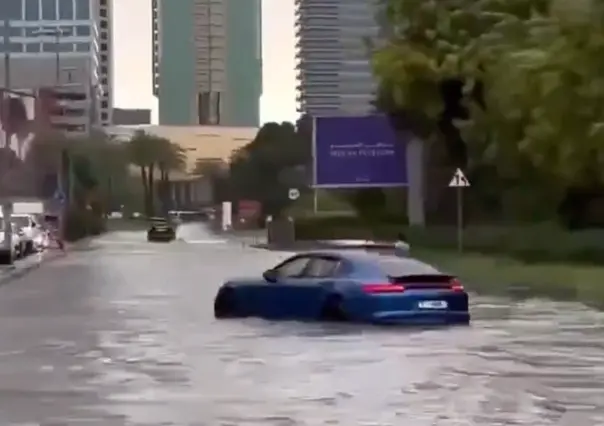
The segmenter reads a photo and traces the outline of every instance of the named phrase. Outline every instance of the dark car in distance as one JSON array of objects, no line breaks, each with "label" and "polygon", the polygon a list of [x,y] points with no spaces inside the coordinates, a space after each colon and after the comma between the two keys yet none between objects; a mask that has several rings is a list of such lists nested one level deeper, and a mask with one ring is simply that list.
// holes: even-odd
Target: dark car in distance
[{"label": "dark car in distance", "polygon": [[163,218],[152,218],[150,222],[150,227],[147,232],[147,240],[150,242],[170,242],[176,239],[176,230],[174,225],[167,220]]}]

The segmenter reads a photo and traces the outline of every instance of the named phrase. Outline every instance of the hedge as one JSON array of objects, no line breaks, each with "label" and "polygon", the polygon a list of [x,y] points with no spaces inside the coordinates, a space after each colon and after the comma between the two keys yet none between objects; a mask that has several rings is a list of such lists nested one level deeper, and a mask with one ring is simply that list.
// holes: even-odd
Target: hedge
[{"label": "hedge", "polygon": [[[560,228],[551,224],[536,224],[530,225],[496,226],[469,226],[464,229],[464,251],[485,254],[504,255],[527,263],[544,262],[555,262],[604,264],[604,229],[594,229],[572,232]],[[398,233],[403,231],[412,248],[457,251],[457,230],[453,227],[410,227],[395,218],[385,218],[379,221],[364,221],[355,217],[330,217],[326,218],[304,218],[296,220],[296,239],[301,240],[326,239],[373,239],[391,241],[396,240]]]},{"label": "hedge", "polygon": [[76,241],[89,236],[98,235],[106,231],[106,227],[105,218],[94,211],[85,209],[74,209],[67,212],[64,230],[64,238],[68,241]]}]

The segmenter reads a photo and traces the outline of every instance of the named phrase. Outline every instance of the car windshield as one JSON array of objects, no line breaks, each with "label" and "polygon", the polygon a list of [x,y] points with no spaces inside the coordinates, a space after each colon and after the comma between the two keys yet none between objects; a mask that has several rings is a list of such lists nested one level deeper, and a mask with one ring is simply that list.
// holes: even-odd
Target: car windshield
[{"label": "car windshield", "polygon": [[388,256],[379,256],[378,261],[377,261],[380,268],[388,277],[398,277],[416,275],[439,275],[442,273],[435,268],[425,263],[415,259],[409,258],[403,258]]}]

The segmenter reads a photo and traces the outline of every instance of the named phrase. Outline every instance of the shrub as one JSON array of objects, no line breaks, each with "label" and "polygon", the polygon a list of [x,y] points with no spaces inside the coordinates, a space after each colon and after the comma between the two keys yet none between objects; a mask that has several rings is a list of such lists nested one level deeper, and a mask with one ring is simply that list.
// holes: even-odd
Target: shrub
[{"label": "shrub", "polygon": [[105,231],[105,219],[95,211],[84,209],[75,208],[68,211],[65,218],[64,236],[67,241],[76,241],[85,237],[95,235],[99,235]]},{"label": "shrub", "polygon": [[[571,232],[552,224],[542,224],[507,226],[470,226],[464,229],[463,240],[464,251],[485,254],[503,255],[529,263],[538,262],[562,262],[604,264],[604,230],[596,229]],[[392,241],[396,240],[398,232],[404,232],[411,247],[435,250],[457,250],[457,231],[455,227],[408,227],[401,218],[391,217],[382,217],[380,221],[370,222],[354,217],[341,217],[315,218],[298,219],[296,223],[296,238],[301,240],[320,239],[374,239]]]}]

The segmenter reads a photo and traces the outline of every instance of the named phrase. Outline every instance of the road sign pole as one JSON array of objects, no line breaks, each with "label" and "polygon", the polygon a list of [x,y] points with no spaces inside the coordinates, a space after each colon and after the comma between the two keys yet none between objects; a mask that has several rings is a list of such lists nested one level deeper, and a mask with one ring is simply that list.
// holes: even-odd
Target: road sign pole
[{"label": "road sign pole", "polygon": [[458,251],[461,253],[463,250],[463,232],[464,234],[463,226],[463,187],[460,186],[456,188],[457,198],[457,237]]},{"label": "road sign pole", "polygon": [[449,184],[449,188],[455,188],[456,192],[457,221],[457,243],[459,253],[463,252],[464,223],[463,192],[463,188],[470,187],[470,183],[461,169],[457,168]]}]

